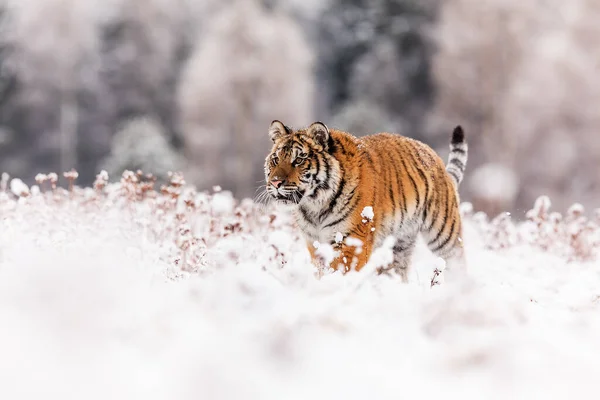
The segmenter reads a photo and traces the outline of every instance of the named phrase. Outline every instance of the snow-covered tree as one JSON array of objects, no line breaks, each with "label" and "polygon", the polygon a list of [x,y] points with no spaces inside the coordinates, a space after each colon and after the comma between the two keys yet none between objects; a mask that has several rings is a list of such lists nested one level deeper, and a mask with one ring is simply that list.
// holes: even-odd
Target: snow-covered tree
[{"label": "snow-covered tree", "polygon": [[108,120],[113,130],[130,118],[141,115],[151,115],[160,121],[170,136],[176,135],[176,107],[175,94],[182,67],[190,46],[188,34],[193,22],[197,22],[189,12],[192,8],[193,3],[205,3],[182,0],[112,0],[115,2],[113,14],[102,27],[102,47],[101,51],[102,67],[101,77],[105,92],[108,116]]},{"label": "snow-covered tree", "polygon": [[395,126],[388,113],[375,103],[364,100],[358,100],[345,104],[330,121],[330,126],[338,128],[359,136],[370,134],[377,132],[394,132]]},{"label": "snow-covered tree", "polygon": [[596,173],[600,155],[597,132],[600,122],[596,105],[600,100],[596,87],[600,84],[600,75],[595,72],[600,61],[600,26],[595,22],[600,16],[600,8],[594,0],[578,0],[567,2],[538,0],[529,2],[486,0],[475,2],[464,0],[446,0],[442,5],[439,24],[436,29],[437,52],[434,61],[434,74],[437,91],[435,109],[431,116],[429,130],[442,141],[447,138],[448,127],[458,123],[464,124],[470,139],[470,169],[475,170],[478,165],[490,162],[511,170],[520,177],[520,189],[511,207],[526,208],[541,192],[551,195],[558,209],[566,208],[575,198],[588,204],[600,194],[600,175]]},{"label": "snow-covered tree", "polygon": [[104,160],[102,167],[108,172],[109,176],[120,177],[125,170],[136,171],[140,168],[144,173],[153,175],[162,181],[167,181],[169,171],[175,172],[181,170],[184,166],[185,162],[182,156],[171,147],[168,136],[158,122],[148,117],[138,117],[126,122],[113,138],[110,156]]},{"label": "snow-covered tree", "polygon": [[29,162],[33,161],[37,167],[67,170],[77,165],[78,133],[84,110],[80,106],[82,96],[94,98],[98,82],[98,28],[102,13],[97,3],[89,1],[53,0],[4,0],[3,5],[1,47],[7,50],[3,55],[2,72],[17,87],[8,102],[12,113],[2,117],[14,125],[16,148],[24,151],[19,155],[25,163],[14,162],[15,172],[24,174],[31,173]]},{"label": "snow-covered tree", "polygon": [[[89,183],[97,172],[98,163],[110,150],[112,135],[128,120],[135,116],[150,115],[164,126],[171,142],[176,134],[176,107],[175,94],[181,67],[186,56],[187,36],[193,21],[188,1],[140,0],[0,0],[2,12],[0,43],[0,63],[4,80],[0,78],[0,94],[3,107],[0,113],[0,126],[7,125],[1,136],[11,141],[2,160],[2,166],[11,172],[31,179],[38,170],[68,170],[75,166],[80,173],[80,181]],[[8,97],[4,95],[7,86],[1,82],[10,82]]]},{"label": "snow-covered tree", "polygon": [[184,133],[186,157],[191,161],[187,179],[205,188],[218,184],[243,196],[252,196],[263,178],[263,164],[270,145],[267,130],[271,120],[279,119],[291,125],[306,125],[312,122],[314,85],[312,52],[299,28],[293,20],[277,10],[267,10],[257,0],[234,1],[211,19],[202,34],[180,80],[179,97],[181,128]]},{"label": "snow-covered tree", "polygon": [[[318,22],[319,72],[320,79],[329,90],[321,106],[335,114],[339,112],[348,113],[348,104],[355,102],[359,104],[371,103],[387,114],[389,119],[394,122],[395,130],[421,138],[419,129],[430,106],[433,89],[430,70],[430,60],[433,49],[428,33],[435,20],[438,0],[331,0],[321,14]],[[373,126],[369,133],[373,133],[377,127]],[[358,110],[358,105],[349,108]]]}]

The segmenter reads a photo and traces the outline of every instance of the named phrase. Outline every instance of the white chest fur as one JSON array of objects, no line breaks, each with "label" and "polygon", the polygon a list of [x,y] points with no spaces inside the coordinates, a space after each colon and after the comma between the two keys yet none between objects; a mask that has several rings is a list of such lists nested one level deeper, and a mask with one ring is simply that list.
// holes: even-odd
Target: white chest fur
[{"label": "white chest fur", "polygon": [[325,218],[319,218],[319,212],[314,212],[309,209],[304,209],[304,213],[298,207],[294,213],[297,224],[307,240],[311,242],[316,241],[323,243],[333,243],[338,235],[339,238],[339,232],[344,237],[348,236],[346,231],[349,227],[348,221],[344,220],[336,222],[337,219],[335,215],[328,216]]}]

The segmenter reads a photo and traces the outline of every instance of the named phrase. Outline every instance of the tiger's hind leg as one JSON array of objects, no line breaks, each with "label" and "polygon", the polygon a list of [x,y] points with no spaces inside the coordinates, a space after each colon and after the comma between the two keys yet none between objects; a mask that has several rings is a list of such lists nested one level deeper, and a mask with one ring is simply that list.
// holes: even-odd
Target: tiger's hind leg
[{"label": "tiger's hind leg", "polygon": [[406,283],[408,282],[408,277],[409,267],[415,247],[416,241],[416,234],[409,237],[397,239],[396,243],[393,248],[394,256],[393,268],[400,276],[403,282]]},{"label": "tiger's hind leg", "polygon": [[433,254],[445,260],[446,264],[444,275],[447,281],[453,281],[467,275],[467,266],[462,235],[462,227],[459,213],[456,213],[448,218],[444,218],[436,229],[424,230],[422,233],[429,249]]},{"label": "tiger's hind leg", "polygon": [[415,247],[417,234],[398,237],[393,247],[393,262],[389,268],[378,271],[381,273],[389,272],[393,271],[399,275],[404,283],[408,283],[408,271],[409,267]]},{"label": "tiger's hind leg", "polygon": [[455,245],[445,252],[433,252],[437,255],[445,260],[446,266],[444,273],[446,280],[452,282],[467,276],[467,266],[465,254],[462,244],[462,240],[456,240]]}]

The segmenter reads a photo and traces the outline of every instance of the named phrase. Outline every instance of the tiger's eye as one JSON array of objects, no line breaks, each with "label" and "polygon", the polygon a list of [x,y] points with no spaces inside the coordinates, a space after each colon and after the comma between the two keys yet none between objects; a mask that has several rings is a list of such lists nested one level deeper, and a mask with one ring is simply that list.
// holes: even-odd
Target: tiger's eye
[{"label": "tiger's eye", "polygon": [[294,165],[298,166],[303,164],[307,159],[307,155],[306,153],[302,153],[298,155],[294,161]]}]

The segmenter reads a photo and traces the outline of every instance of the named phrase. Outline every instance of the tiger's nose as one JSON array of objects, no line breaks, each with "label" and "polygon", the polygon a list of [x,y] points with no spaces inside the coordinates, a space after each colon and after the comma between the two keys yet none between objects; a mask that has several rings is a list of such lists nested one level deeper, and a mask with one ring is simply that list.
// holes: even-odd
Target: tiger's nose
[{"label": "tiger's nose", "polygon": [[274,179],[269,182],[277,189],[285,182],[283,181],[278,179]]}]

